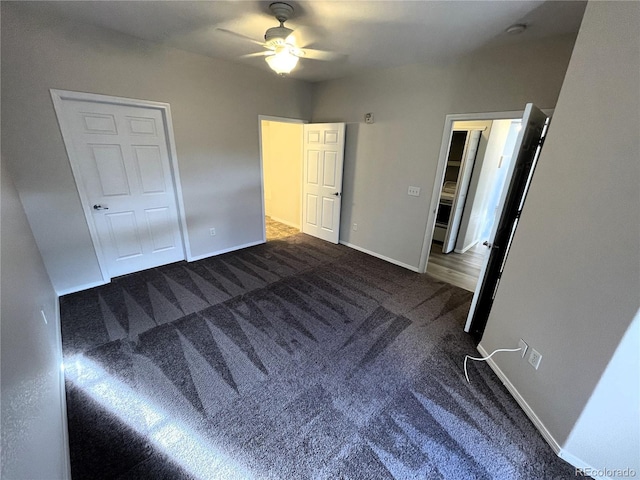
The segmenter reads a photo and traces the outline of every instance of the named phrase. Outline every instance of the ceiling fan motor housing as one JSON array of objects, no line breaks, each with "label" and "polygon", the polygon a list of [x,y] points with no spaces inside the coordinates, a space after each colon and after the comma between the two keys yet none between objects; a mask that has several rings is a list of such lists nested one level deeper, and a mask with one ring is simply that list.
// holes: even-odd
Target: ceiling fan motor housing
[{"label": "ceiling fan motor housing", "polygon": [[294,31],[284,26],[284,23],[290,18],[294,11],[292,6],[286,3],[280,2],[274,2],[269,5],[269,8],[276,18],[281,24],[277,27],[269,28],[266,32],[264,37],[266,43],[274,46],[276,45],[285,43],[285,39]]},{"label": "ceiling fan motor housing", "polygon": [[283,26],[269,28],[266,32],[264,38],[266,43],[269,44],[273,43],[275,44],[280,43],[284,43],[286,38],[293,32],[293,30]]}]

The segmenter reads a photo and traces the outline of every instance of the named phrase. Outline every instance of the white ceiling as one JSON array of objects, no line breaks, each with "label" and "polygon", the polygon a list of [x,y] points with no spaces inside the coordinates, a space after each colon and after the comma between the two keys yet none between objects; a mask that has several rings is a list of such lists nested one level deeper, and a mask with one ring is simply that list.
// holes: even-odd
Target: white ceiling
[{"label": "white ceiling", "polygon": [[[329,62],[303,59],[290,76],[307,81],[319,81],[337,78],[372,68],[383,68],[415,63],[445,63],[487,45],[530,40],[578,31],[586,1],[401,1],[372,1],[368,0],[346,1],[313,0],[309,1],[286,1],[295,8],[294,16],[286,24],[289,28],[304,27],[308,35],[310,31],[316,40],[307,47],[346,54],[345,60]],[[263,58],[239,59],[240,55],[261,51],[261,47],[217,30],[224,28],[262,41],[265,29],[279,25],[268,9],[270,1],[55,1],[51,2],[28,2],[31,8],[108,28],[144,39],[215,58],[222,58],[269,70]],[[521,35],[507,35],[505,29],[515,23],[525,23],[530,27]]]}]

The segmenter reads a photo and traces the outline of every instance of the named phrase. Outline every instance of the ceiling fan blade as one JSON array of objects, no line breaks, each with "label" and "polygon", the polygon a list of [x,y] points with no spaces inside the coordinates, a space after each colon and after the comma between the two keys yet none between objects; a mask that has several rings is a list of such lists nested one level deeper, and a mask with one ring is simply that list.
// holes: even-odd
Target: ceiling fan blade
[{"label": "ceiling fan blade", "polygon": [[264,47],[265,46],[266,46],[264,42],[261,42],[252,38],[239,33],[224,29],[220,28],[216,28],[216,31],[235,36],[236,37]]},{"label": "ceiling fan blade", "polygon": [[302,26],[296,28],[285,40],[285,42],[298,48],[304,48],[305,46],[310,45],[319,40],[320,36],[317,30],[311,27]]},{"label": "ceiling fan blade", "polygon": [[238,58],[248,58],[259,57],[270,56],[275,54],[275,52],[270,50],[259,52],[243,55]]},{"label": "ceiling fan blade", "polygon": [[325,51],[305,48],[300,50],[300,57],[310,59],[317,60],[330,61],[345,60],[347,57],[347,55],[334,52]]}]

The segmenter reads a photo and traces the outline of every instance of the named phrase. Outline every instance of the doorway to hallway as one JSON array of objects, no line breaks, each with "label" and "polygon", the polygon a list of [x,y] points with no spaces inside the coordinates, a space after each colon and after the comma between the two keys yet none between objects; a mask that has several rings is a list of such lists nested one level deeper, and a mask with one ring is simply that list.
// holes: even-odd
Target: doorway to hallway
[{"label": "doorway to hallway", "polygon": [[508,180],[507,173],[521,121],[517,114],[499,118],[477,118],[473,120],[462,119],[452,122],[446,164],[438,206],[434,231],[428,259],[427,272],[437,278],[470,291],[475,291],[485,257],[489,250],[482,243],[488,241],[498,210],[500,195]]},{"label": "doorway to hallway", "polygon": [[295,228],[277,221],[268,216],[265,216],[265,233],[267,242],[284,239],[300,233],[300,228]]},{"label": "doorway to hallway", "polygon": [[262,177],[264,229],[264,240],[267,241],[267,219],[280,223],[326,241],[337,244],[339,240],[343,170],[346,123],[319,123],[307,124],[301,120],[276,117],[259,116],[259,137]]},{"label": "doorway to hallway", "polygon": [[303,166],[302,157],[303,124],[302,120],[273,117],[260,117],[260,145],[262,161],[264,222],[265,241],[269,241],[290,236],[301,231],[302,170]]}]

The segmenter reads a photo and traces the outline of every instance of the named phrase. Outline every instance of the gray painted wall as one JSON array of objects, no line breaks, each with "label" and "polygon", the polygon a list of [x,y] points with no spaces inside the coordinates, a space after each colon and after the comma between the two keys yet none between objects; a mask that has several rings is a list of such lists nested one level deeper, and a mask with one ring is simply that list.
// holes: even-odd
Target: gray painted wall
[{"label": "gray painted wall", "polygon": [[[489,352],[501,347],[515,347],[521,337],[542,354],[542,362],[537,372],[517,355],[502,354],[495,357],[496,363],[560,445],[566,441],[575,425],[580,432],[599,431],[590,440],[600,452],[596,459],[582,458],[584,462],[620,459],[618,445],[634,441],[628,431],[613,431],[621,422],[638,428],[638,407],[609,411],[607,418],[584,417],[586,422],[599,422],[590,426],[575,424],[639,307],[640,277],[640,238],[638,229],[640,206],[640,40],[640,4],[633,2],[589,2],[550,128],[523,212],[481,346]],[[612,369],[625,369],[613,373],[628,379],[627,388],[633,390],[639,377],[637,350],[628,363],[612,363]],[[637,462],[638,447],[636,442],[634,455],[626,457],[628,462]],[[613,434],[625,438],[617,442],[605,441]],[[569,447],[581,443],[574,437]],[[591,465],[614,468],[620,465]]]},{"label": "gray painted wall", "polygon": [[[202,255],[260,240],[262,235],[258,141],[258,114],[303,118],[348,122],[343,205],[343,240],[412,266],[418,266],[446,114],[522,109],[529,100],[544,108],[554,108],[575,39],[570,36],[483,50],[455,64],[441,66],[411,65],[317,85],[313,99],[308,85],[236,65],[170,49],[98,28],[39,17],[31,6],[2,3],[2,152],[17,186],[46,267],[58,292],[99,280],[98,268],[49,95],[49,88],[85,91],[171,103],[193,255]],[[585,274],[604,267],[604,279],[611,282],[620,262],[608,266],[591,259],[593,252],[611,251],[612,238],[592,235],[587,249],[581,247],[564,262],[549,254],[542,263],[552,270],[544,271],[530,258],[524,245],[516,257],[512,287],[522,302],[511,301],[501,290],[503,306],[491,319],[489,327],[494,330],[485,342],[498,344],[523,335],[545,355],[537,377],[548,378],[543,369],[554,362],[575,339],[566,332],[582,331],[580,321],[587,308],[573,308],[600,288],[613,310],[587,314],[590,322],[600,321],[595,336],[581,334],[571,351],[595,352],[592,369],[576,376],[589,384],[568,399],[583,406],[630,320],[627,281],[638,289],[626,265],[619,280],[603,286]],[[559,203],[540,198],[535,221],[529,219],[531,232],[536,223],[554,228],[575,221],[584,228],[552,242],[552,249],[568,251],[566,239],[579,242],[585,234],[600,229],[604,206],[597,206],[593,213],[581,213],[584,189],[575,187],[552,195]],[[567,160],[560,145],[556,154],[563,179],[574,178],[577,186],[593,173],[606,180],[593,191],[616,200],[638,198],[637,186],[613,192],[610,163],[592,160],[597,152],[603,159],[613,157],[589,144]],[[585,115],[564,133],[595,140],[611,134],[615,140],[623,136],[598,116],[607,109],[599,104],[579,112]],[[630,226],[614,215],[615,226],[624,233],[612,245],[637,254],[637,242],[629,242]],[[583,368],[579,354],[547,384],[553,390],[569,373]],[[534,403],[544,414],[565,402],[545,392]],[[559,344],[544,331],[568,317],[572,318]],[[544,283],[529,293],[528,268],[533,268],[535,281],[549,277],[562,299]],[[582,97],[590,77],[581,71],[572,79]],[[582,49],[597,48],[603,34],[591,25],[590,40]],[[504,370],[521,374],[520,383],[531,382],[531,373],[508,363]],[[50,372],[58,357],[26,363]],[[629,87],[637,71],[628,80],[612,75],[610,88]],[[614,59],[590,59],[585,69],[613,64]],[[578,155],[591,154],[587,173],[578,168]],[[5,334],[5,305],[3,301],[3,338],[26,338],[18,330]],[[422,186],[420,198],[406,196],[408,184]],[[573,422],[558,422],[565,438],[581,409],[576,409]],[[614,149],[617,164],[635,168],[622,153]],[[552,301],[528,311],[540,293]],[[537,189],[556,188],[550,172]],[[365,126],[362,118],[365,112],[374,112],[377,123]],[[32,302],[18,296],[17,309],[32,309]],[[20,276],[43,270],[27,262]],[[14,379],[30,378],[16,366]],[[5,393],[5,351],[3,343],[3,401]],[[34,245],[19,246],[33,258]],[[209,227],[217,228],[215,244],[208,234]],[[614,55],[616,70],[624,48]],[[53,433],[62,430],[61,423],[51,424]],[[627,103],[619,106],[632,120]],[[352,222],[360,224],[357,232],[348,229]],[[587,263],[574,271],[566,265]],[[533,239],[553,236],[534,232]],[[49,415],[59,423],[60,411]],[[53,298],[53,291],[45,286],[46,296]],[[583,118],[596,118],[600,121],[590,124]],[[538,315],[552,313],[541,323]],[[37,341],[36,334],[22,341]],[[623,320],[610,322],[609,315]],[[549,210],[553,221],[546,223]]]},{"label": "gray painted wall", "polygon": [[[2,478],[26,479],[63,478],[68,477],[68,448],[66,438],[66,416],[64,401],[64,385],[60,368],[62,361],[57,299],[38,250],[14,185],[4,166],[4,157],[1,175],[1,222],[2,228],[0,289],[2,293],[1,310],[1,379],[0,386],[1,396]],[[49,323],[44,323],[40,312],[42,308]]]},{"label": "gray painted wall", "polygon": [[[197,257],[259,241],[262,237],[262,209],[258,130],[258,114],[309,119],[311,105],[310,86],[303,82],[278,77],[273,74],[153,44],[108,30],[40,16],[36,6],[2,2],[2,147],[54,287],[59,293],[101,280],[97,262],[49,94],[51,88],[104,94],[170,103],[192,255]],[[216,237],[209,236],[210,227],[216,227]]]},{"label": "gray painted wall", "polygon": [[[624,336],[590,398],[563,447],[575,458],[588,459],[589,464],[598,470],[606,467],[612,470],[616,468],[634,470],[637,475],[640,471],[640,349],[640,312],[639,310]],[[608,475],[614,478],[630,478],[630,475]]]},{"label": "gray painted wall", "polygon": [[[324,82],[315,87],[313,122],[334,121],[347,122],[347,132],[343,187],[343,204],[341,227],[341,240],[404,264],[418,268],[421,253],[446,114],[522,110],[527,102],[533,102],[542,108],[554,108],[576,36],[562,36],[533,43],[518,43],[502,47],[481,50],[457,63],[446,66],[414,65],[373,72],[339,80]],[[408,185],[421,186],[421,194],[419,198],[407,196]],[[364,124],[363,115],[373,111],[376,123],[372,125]],[[350,228],[353,223],[359,224],[356,232]]]}]

